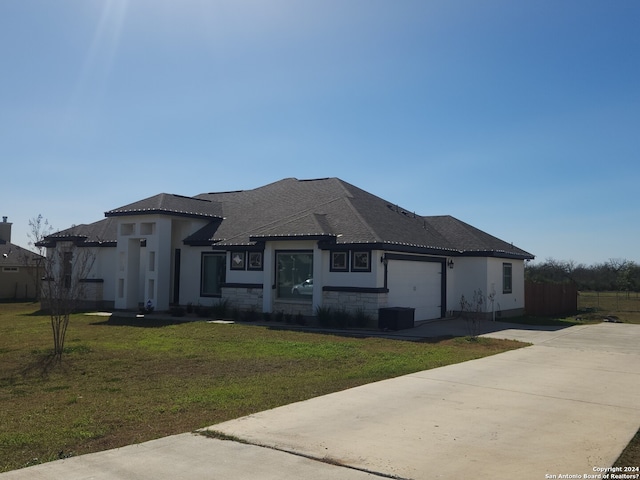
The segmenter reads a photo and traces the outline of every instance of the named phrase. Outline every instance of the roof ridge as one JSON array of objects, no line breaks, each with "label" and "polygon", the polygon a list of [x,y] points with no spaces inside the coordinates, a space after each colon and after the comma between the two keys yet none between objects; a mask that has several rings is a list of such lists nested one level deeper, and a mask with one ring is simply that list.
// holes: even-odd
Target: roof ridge
[{"label": "roof ridge", "polygon": [[140,215],[157,214],[182,215],[213,218],[220,217],[217,211],[220,204],[208,199],[198,198],[170,193],[163,192],[140,200],[105,212],[105,216],[131,215],[142,214]]},{"label": "roof ridge", "polygon": [[200,201],[205,202],[212,203],[212,201],[207,199],[199,198],[197,198],[193,196],[188,196],[177,194],[170,194],[164,193],[161,195],[170,195],[174,197],[182,198],[190,200]]}]

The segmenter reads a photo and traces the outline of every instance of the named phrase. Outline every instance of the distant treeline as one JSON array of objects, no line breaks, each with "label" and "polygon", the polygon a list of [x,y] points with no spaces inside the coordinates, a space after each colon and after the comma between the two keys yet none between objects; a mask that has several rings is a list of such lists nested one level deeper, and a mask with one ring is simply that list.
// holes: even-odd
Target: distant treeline
[{"label": "distant treeline", "polygon": [[604,263],[588,266],[570,261],[560,261],[548,258],[544,263],[531,263],[526,265],[525,272],[525,279],[537,283],[564,283],[568,282],[575,283],[579,290],[608,291],[640,291],[640,265],[632,261],[621,259],[611,259]]}]

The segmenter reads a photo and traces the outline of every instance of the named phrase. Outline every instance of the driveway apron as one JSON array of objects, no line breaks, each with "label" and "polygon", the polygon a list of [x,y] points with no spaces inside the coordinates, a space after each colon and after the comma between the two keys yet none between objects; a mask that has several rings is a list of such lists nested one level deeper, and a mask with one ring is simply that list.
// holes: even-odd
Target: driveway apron
[{"label": "driveway apron", "polygon": [[546,332],[513,330],[492,333],[488,336],[535,342],[533,346],[485,358],[408,375],[301,402],[216,425],[209,428],[249,442],[390,476],[414,479],[451,478],[497,478],[540,479],[574,475],[578,478],[599,474],[598,470],[612,465],[640,426],[640,325],[606,323]]}]

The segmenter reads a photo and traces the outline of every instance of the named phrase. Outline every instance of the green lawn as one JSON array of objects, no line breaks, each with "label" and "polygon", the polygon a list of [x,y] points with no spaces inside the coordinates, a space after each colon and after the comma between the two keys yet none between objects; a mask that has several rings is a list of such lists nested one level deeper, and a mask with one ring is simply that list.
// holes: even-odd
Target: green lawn
[{"label": "green lawn", "polygon": [[0,472],[59,458],[102,450],[196,429],[281,405],[391,377],[477,358],[520,347],[518,342],[487,339],[473,341],[463,338],[427,343],[416,343],[373,338],[360,339],[321,334],[278,330],[247,324],[226,325],[201,322],[185,323],[154,328],[108,324],[103,317],[73,315],[67,335],[66,351],[61,364],[51,362],[52,341],[48,316],[37,314],[38,305],[2,303],[0,310]]}]

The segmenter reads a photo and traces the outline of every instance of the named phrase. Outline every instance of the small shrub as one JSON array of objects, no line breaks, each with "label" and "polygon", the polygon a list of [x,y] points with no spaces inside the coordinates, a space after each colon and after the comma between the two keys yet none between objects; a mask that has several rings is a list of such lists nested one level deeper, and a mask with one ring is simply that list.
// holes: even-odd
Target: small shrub
[{"label": "small shrub", "polygon": [[282,323],[284,320],[284,313],[283,311],[280,311],[276,312],[274,317],[274,321]]},{"label": "small shrub", "polygon": [[257,321],[260,317],[260,313],[253,307],[251,307],[251,308],[243,312],[243,320],[249,322]]},{"label": "small shrub", "polygon": [[300,326],[306,325],[306,321],[304,316],[303,316],[301,312],[298,312],[296,316],[295,317],[295,323],[298,325],[302,325]]},{"label": "small shrub", "polygon": [[185,310],[184,308],[179,306],[175,306],[170,308],[170,315],[174,317],[183,317],[185,314]]},{"label": "small shrub", "polygon": [[333,322],[337,328],[347,328],[351,326],[352,322],[352,317],[351,313],[344,308],[340,308],[342,309],[336,310],[333,314]]},{"label": "small shrub", "polygon": [[197,315],[201,318],[211,317],[211,308],[209,307],[204,306],[200,306],[197,310]]},{"label": "small shrub", "polygon": [[229,300],[221,298],[212,308],[212,312],[215,317],[219,319],[227,317],[229,312],[230,307]]},{"label": "small shrub", "polygon": [[371,316],[367,314],[363,308],[357,308],[353,316],[354,324],[357,328],[364,328],[370,326],[372,322]]},{"label": "small shrub", "polygon": [[333,312],[330,307],[326,307],[318,306],[315,313],[317,317],[318,323],[321,327],[331,327],[333,322]]},{"label": "small shrub", "polygon": [[263,317],[263,321],[268,322],[272,321],[271,320],[271,313],[269,312],[263,312],[262,317]]},{"label": "small shrub", "polygon": [[288,325],[289,324],[293,323],[293,314],[289,313],[287,313],[284,315],[285,321]]}]

